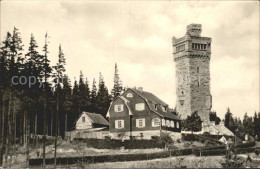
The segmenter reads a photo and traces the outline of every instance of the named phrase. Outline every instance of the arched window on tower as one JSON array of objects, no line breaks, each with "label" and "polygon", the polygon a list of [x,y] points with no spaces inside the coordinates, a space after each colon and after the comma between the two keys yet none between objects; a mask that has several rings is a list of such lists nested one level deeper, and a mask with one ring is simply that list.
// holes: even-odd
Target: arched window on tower
[{"label": "arched window on tower", "polygon": [[198,80],[197,84],[199,88],[200,86],[200,82]]},{"label": "arched window on tower", "polygon": [[199,73],[199,67],[197,67],[197,73]]}]

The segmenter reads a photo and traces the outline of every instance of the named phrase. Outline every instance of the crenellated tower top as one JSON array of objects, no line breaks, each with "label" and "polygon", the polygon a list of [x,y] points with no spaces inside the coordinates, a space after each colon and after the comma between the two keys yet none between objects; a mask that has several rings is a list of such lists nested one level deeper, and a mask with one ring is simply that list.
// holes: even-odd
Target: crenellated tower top
[{"label": "crenellated tower top", "polygon": [[186,28],[187,30],[187,34],[189,34],[191,36],[200,37],[201,36],[202,28],[201,24],[191,24],[186,26],[188,27]]}]

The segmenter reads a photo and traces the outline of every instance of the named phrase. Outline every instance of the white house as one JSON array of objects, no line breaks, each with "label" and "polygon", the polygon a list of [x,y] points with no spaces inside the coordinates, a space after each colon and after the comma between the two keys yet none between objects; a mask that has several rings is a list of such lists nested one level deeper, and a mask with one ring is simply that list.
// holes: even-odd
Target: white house
[{"label": "white house", "polygon": [[86,112],[82,112],[82,113],[78,118],[75,123],[75,130],[71,131],[66,131],[65,133],[65,137],[69,137],[71,140],[75,138],[103,138],[108,135],[108,130],[109,124],[105,118],[100,114]]}]

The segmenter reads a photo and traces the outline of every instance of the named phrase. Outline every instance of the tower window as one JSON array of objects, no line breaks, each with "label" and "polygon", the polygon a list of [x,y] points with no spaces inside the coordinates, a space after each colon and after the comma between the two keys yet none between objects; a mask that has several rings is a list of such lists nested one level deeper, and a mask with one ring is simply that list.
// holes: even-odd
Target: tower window
[{"label": "tower window", "polygon": [[200,86],[200,84],[198,80],[197,84],[199,88]]},{"label": "tower window", "polygon": [[183,96],[184,94],[183,90],[182,92],[181,92]]},{"label": "tower window", "polygon": [[199,67],[197,67],[197,73],[199,73]]}]

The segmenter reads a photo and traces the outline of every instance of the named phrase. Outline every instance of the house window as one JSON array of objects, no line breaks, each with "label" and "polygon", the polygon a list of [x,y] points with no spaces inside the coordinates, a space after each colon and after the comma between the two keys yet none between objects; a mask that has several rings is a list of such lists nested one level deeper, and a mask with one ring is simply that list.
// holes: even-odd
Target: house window
[{"label": "house window", "polygon": [[122,112],[123,110],[123,105],[116,105],[114,106],[115,112]]},{"label": "house window", "polygon": [[168,127],[172,126],[171,125],[169,120],[166,120],[166,126]]},{"label": "house window", "polygon": [[160,119],[158,118],[153,118],[152,121],[152,127],[156,127],[160,126]]},{"label": "house window", "polygon": [[115,128],[119,129],[124,128],[124,120],[115,120]]},{"label": "house window", "polygon": [[82,122],[85,122],[85,117],[82,117]]},{"label": "house window", "polygon": [[136,127],[140,128],[145,127],[145,119],[144,118],[142,119],[136,119]]},{"label": "house window", "polygon": [[175,121],[171,121],[171,127],[174,128],[175,127],[174,122]]},{"label": "house window", "polygon": [[144,103],[138,103],[135,105],[135,109],[138,111],[141,111],[145,109],[145,107]]},{"label": "house window", "polygon": [[179,128],[179,122],[176,122],[176,128]]},{"label": "house window", "polygon": [[133,97],[132,93],[128,93],[126,97],[130,98]]}]

